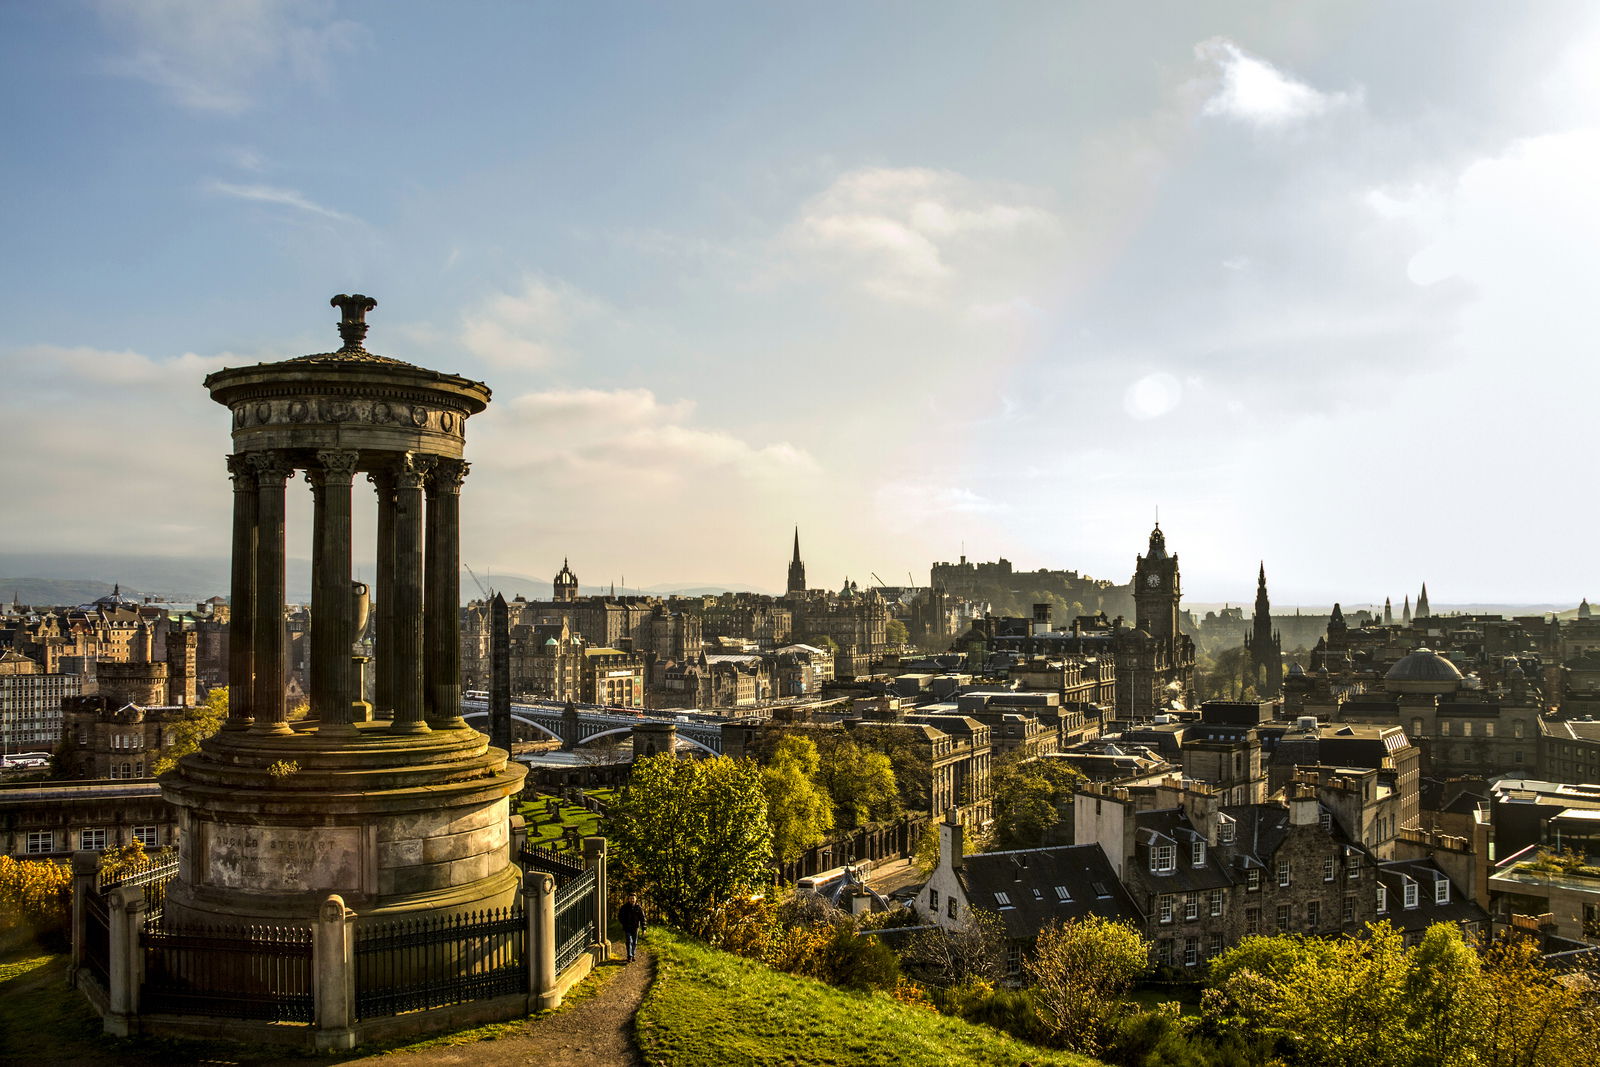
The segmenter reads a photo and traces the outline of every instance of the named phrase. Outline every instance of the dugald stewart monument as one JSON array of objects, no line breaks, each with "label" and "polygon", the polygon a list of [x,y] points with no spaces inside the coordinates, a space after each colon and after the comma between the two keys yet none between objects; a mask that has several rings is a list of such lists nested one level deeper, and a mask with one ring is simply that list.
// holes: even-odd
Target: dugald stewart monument
[{"label": "dugald stewart monument", "polygon": [[[165,904],[169,922],[310,922],[328,893],[336,893],[365,920],[412,913],[509,905],[521,881],[510,855],[508,798],[520,789],[526,771],[460,718],[459,500],[468,465],[463,458],[467,420],[490,402],[487,385],[370,353],[364,346],[371,297],[339,295],[339,350],[212,373],[204,385],[232,414],[233,452],[226,458],[234,492],[229,713],[226,725],[161,781],[164,794],[181,813],[182,862]],[[308,481],[314,499],[312,632],[307,718],[290,723],[286,696],[285,493],[297,471]],[[374,707],[361,700],[360,663],[352,654],[366,591],[352,582],[352,498],[361,475],[377,500]]]}]

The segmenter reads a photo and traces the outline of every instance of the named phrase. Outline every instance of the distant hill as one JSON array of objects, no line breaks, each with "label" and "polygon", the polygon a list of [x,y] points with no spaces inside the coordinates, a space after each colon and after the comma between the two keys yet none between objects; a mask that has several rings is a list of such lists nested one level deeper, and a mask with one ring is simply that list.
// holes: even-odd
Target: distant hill
[{"label": "distant hill", "polygon": [[[95,580],[22,577],[0,579],[0,604],[10,605],[13,601],[24,605],[55,606],[72,606],[88,603],[113,592],[114,584]],[[143,598],[145,592],[125,585],[121,590],[122,594],[133,599]]]}]

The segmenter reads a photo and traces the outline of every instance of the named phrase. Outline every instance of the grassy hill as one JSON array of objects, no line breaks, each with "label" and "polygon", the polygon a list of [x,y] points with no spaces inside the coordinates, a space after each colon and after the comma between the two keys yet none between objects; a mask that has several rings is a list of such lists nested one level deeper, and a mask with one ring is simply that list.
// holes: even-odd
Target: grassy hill
[{"label": "grassy hill", "polygon": [[902,1065],[906,1067],[1007,1066],[1095,1067],[1097,1061],[1020,1042],[996,1031],[899,1002],[884,994],[849,993],[813,980],[787,975],[657,929],[648,938],[657,955],[658,975],[635,1019],[638,1043],[645,1062],[670,1067],[730,1067],[755,1064]]}]

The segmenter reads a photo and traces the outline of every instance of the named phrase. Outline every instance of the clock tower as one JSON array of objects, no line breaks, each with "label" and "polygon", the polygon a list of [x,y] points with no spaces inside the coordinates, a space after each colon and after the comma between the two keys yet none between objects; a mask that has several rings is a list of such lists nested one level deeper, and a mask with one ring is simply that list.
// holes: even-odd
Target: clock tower
[{"label": "clock tower", "polygon": [[1133,592],[1136,606],[1136,628],[1148,633],[1159,642],[1176,642],[1179,637],[1179,602],[1181,594],[1177,556],[1168,554],[1163,533],[1157,523],[1150,536],[1147,554],[1136,558]]}]

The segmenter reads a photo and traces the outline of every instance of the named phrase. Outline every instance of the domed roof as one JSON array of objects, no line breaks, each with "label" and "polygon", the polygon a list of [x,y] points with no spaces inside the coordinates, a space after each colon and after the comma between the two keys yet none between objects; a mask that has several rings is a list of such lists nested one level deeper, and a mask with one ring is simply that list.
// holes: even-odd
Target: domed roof
[{"label": "domed roof", "polygon": [[1459,669],[1445,657],[1426,648],[1419,648],[1396,662],[1385,676],[1385,682],[1458,682],[1463,676]]}]

